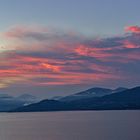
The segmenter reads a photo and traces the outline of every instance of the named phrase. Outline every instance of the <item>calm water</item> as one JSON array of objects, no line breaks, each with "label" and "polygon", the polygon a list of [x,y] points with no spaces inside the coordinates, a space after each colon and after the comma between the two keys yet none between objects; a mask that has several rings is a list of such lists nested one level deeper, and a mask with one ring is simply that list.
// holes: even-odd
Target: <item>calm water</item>
[{"label": "calm water", "polygon": [[1,113],[0,116],[0,140],[140,140],[140,111],[94,111],[90,112],[56,112],[34,113]]}]

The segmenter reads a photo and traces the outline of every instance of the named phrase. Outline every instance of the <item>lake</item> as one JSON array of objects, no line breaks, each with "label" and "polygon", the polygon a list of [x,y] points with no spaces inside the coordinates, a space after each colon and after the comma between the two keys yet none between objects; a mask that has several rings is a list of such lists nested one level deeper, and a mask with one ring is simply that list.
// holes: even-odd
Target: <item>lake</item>
[{"label": "lake", "polygon": [[0,140],[140,140],[140,111],[83,111],[71,112],[73,111],[69,112],[45,112],[39,113],[41,112],[31,113],[0,113]]}]

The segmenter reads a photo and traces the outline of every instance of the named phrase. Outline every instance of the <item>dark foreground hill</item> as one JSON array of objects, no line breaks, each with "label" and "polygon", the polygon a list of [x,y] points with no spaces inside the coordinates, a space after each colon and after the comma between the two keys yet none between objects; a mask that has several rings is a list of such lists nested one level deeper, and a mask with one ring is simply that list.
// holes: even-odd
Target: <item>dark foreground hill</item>
[{"label": "dark foreground hill", "polygon": [[44,100],[38,103],[33,104],[15,109],[16,110],[11,110],[14,112],[23,112],[42,111],[61,111],[80,110],[122,110],[131,109],[135,110],[136,109],[140,109],[140,87],[136,87],[136,88],[129,89],[124,91],[115,93],[101,97],[93,97],[85,99],[79,99],[72,101],[51,100]]}]

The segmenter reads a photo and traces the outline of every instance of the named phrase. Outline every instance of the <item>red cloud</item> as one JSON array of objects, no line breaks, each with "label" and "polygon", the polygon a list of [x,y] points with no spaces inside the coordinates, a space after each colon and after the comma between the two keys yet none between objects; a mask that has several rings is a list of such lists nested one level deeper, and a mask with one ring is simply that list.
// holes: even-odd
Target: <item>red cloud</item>
[{"label": "red cloud", "polygon": [[127,40],[125,41],[124,42],[124,47],[129,49],[140,48],[140,45],[137,45]]},{"label": "red cloud", "polygon": [[111,53],[103,52],[106,50],[110,50],[110,48],[103,48],[91,47],[83,45],[79,45],[75,50],[76,53],[80,55],[85,56],[93,57],[98,59],[107,57],[111,57],[113,55]]},{"label": "red cloud", "polygon": [[140,27],[138,26],[129,26],[125,28],[125,31],[135,33],[140,33]]},{"label": "red cloud", "polygon": [[[113,71],[111,67],[103,66],[101,66],[97,64],[90,64],[87,60],[86,64],[89,69],[94,71],[92,72],[94,73],[89,73],[85,71],[82,72],[82,68],[83,70],[85,69],[86,70],[88,68],[83,67],[83,65],[85,62],[84,60],[78,61],[80,60],[59,60],[44,58],[32,57],[26,56],[22,56],[14,55],[13,58],[6,58],[9,62],[9,64],[1,64],[0,66],[4,68],[0,69],[0,80],[4,87],[7,85],[15,83],[24,82],[28,84],[41,85],[53,85],[82,84],[97,81],[103,81],[109,79],[117,79],[120,77],[114,75],[110,73],[107,72],[112,71]],[[38,81],[32,80],[32,79],[36,78],[40,78],[53,79],[50,81]],[[99,72],[94,72],[95,71],[93,70],[98,71]]]},{"label": "red cloud", "polygon": [[[38,85],[55,85],[78,84],[89,84],[99,82],[103,82],[122,79],[128,76],[127,73],[131,67],[133,63],[138,63],[140,60],[139,53],[140,39],[139,35],[135,34],[131,34],[128,36],[125,35],[118,38],[116,37],[105,38],[98,40],[74,35],[69,37],[68,34],[60,34],[53,32],[50,36],[50,33],[45,30],[29,28],[16,28],[7,32],[6,35],[9,37],[14,37],[20,40],[20,43],[15,41],[15,49],[10,52],[5,52],[1,53],[0,60],[0,87],[23,81],[24,83]],[[131,27],[127,27],[127,31],[138,33],[140,29],[136,25]],[[134,73],[130,71],[132,77]],[[127,69],[126,70],[125,65],[127,65]],[[22,36],[24,39],[22,40]]]},{"label": "red cloud", "polygon": [[47,63],[41,63],[40,65],[47,69],[52,70],[54,72],[59,72],[60,71],[60,67],[59,66],[55,66]]}]

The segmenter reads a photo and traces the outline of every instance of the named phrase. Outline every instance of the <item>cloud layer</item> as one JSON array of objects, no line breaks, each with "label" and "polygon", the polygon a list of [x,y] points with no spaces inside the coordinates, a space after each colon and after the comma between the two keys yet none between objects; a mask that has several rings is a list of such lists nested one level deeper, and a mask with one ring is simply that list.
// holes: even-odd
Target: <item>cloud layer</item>
[{"label": "cloud layer", "polygon": [[140,27],[138,26],[128,26],[127,28],[126,26],[126,31],[128,31],[134,33],[140,33]]},{"label": "cloud layer", "polygon": [[125,28],[126,33],[120,36],[104,38],[93,38],[84,36],[79,34],[75,32],[55,30],[44,27],[35,27],[17,26],[19,27],[14,27],[2,34],[4,38],[9,41],[5,47],[5,51],[1,50],[0,63],[0,87],[2,88],[16,84],[25,85],[35,85],[39,86],[56,85],[88,84],[100,83],[104,83],[114,81],[124,81],[135,80],[136,82],[140,82],[139,70],[140,68],[140,27],[136,26],[130,26]]}]

